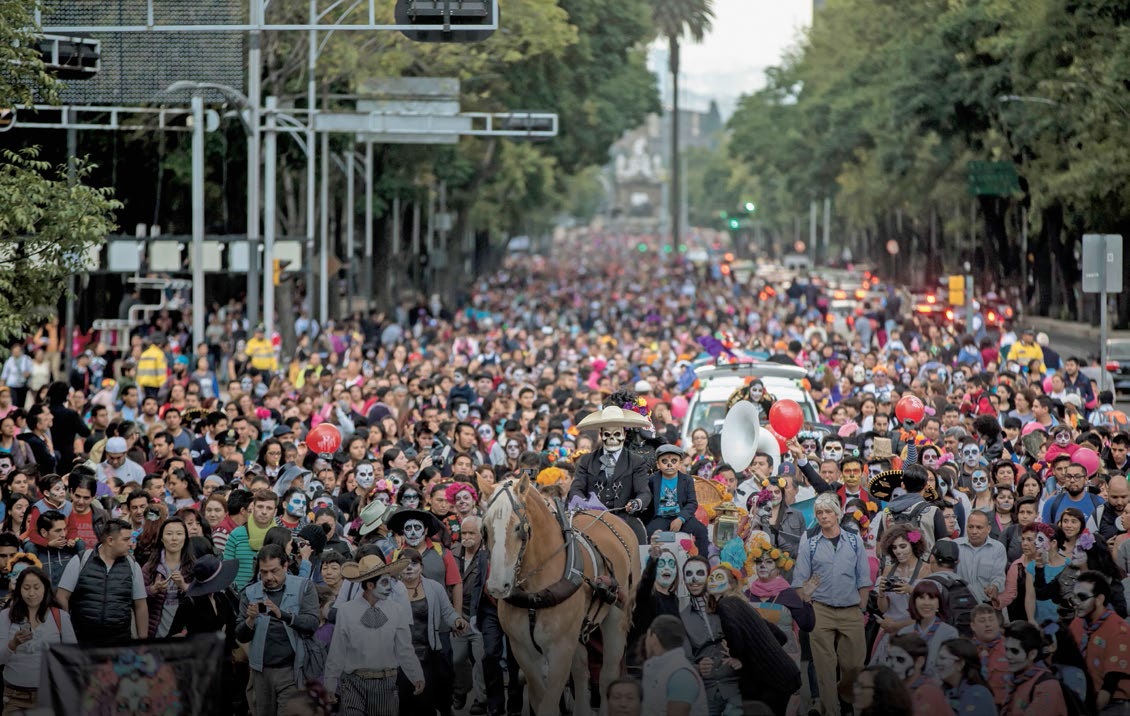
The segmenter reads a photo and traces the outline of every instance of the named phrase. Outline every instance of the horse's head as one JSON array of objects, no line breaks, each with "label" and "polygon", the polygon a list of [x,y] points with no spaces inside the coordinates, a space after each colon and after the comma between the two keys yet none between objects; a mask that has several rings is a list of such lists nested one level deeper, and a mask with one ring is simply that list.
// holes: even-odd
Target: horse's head
[{"label": "horse's head", "polygon": [[526,513],[525,502],[530,486],[529,476],[523,475],[519,480],[510,479],[495,486],[482,519],[484,536],[484,546],[489,556],[489,575],[486,582],[486,591],[496,599],[506,599],[516,587],[522,558],[529,540],[529,523]]}]

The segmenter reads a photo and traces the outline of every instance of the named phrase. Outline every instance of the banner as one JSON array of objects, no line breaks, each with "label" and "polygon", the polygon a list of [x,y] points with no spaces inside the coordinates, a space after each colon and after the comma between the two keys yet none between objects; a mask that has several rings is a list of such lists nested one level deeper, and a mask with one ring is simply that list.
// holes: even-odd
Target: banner
[{"label": "banner", "polygon": [[139,642],[113,647],[98,647],[75,644],[52,644],[44,655],[45,667],[41,672],[39,707],[57,714],[82,714],[86,716],[110,716],[116,714],[158,714],[184,716],[196,716],[213,712],[212,703],[220,692],[220,676],[223,663],[224,637],[220,633],[181,638]]}]

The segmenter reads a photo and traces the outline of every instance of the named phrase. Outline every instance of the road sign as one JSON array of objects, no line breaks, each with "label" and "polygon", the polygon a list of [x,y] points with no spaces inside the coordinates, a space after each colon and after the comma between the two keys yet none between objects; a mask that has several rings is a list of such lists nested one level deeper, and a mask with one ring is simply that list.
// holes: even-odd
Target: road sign
[{"label": "road sign", "polygon": [[1082,269],[1082,289],[1086,293],[1121,293],[1123,289],[1123,256],[1122,247],[1123,237],[1119,235],[1088,234],[1083,236]]},{"label": "road sign", "polygon": [[1007,196],[1020,192],[1019,178],[1014,164],[1009,162],[971,161],[967,163],[968,185],[969,192],[973,195]]}]

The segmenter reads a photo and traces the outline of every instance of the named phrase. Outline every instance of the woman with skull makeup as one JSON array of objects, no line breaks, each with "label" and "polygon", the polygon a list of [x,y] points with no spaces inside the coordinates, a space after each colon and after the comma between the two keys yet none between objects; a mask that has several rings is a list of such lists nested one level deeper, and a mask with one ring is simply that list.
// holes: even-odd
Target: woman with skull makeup
[{"label": "woman with skull makeup", "polygon": [[658,542],[658,535],[653,535],[649,549],[649,557],[641,573],[641,580],[637,590],[635,607],[632,616],[632,626],[628,637],[626,655],[630,669],[642,662],[644,647],[643,640],[649,624],[659,615],[680,616],[684,600],[678,596],[679,582],[679,566],[675,553]]},{"label": "woman with skull makeup", "polygon": [[745,699],[763,701],[775,713],[784,713],[790,697],[800,688],[800,675],[796,664],[783,648],[788,639],[782,630],[762,619],[741,593],[742,574],[738,570],[724,563],[711,569],[707,560],[699,554],[688,558],[683,567],[683,579],[689,594],[689,603],[680,615],[687,633],[687,642],[691,660],[697,666],[706,686],[709,713],[714,716],[741,712]]},{"label": "woman with skull makeup", "polygon": [[[416,550],[421,556],[424,576],[433,581],[443,585],[447,588],[449,600],[453,604],[459,605],[463,604],[462,591],[462,579],[456,559],[444,539],[450,539],[444,526],[438,517],[432,512],[423,510],[400,509],[385,522],[389,531],[401,538],[403,547],[393,556],[398,557],[406,549]],[[444,489],[443,485],[436,485],[436,489]]]},{"label": "woman with skull makeup", "polygon": [[[468,623],[453,606],[442,584],[425,576],[426,571],[423,554],[413,548],[405,548],[397,557],[408,560],[408,565],[400,575],[401,581],[408,591],[412,618],[411,634],[414,651],[424,671],[424,689],[419,694],[403,679],[400,683],[400,697],[402,704],[402,713],[418,714],[422,716],[450,716],[452,707],[451,683],[454,677],[450,631],[460,635],[467,629]],[[408,520],[403,527],[406,534],[410,529],[415,535],[415,525],[408,524],[420,520]],[[460,587],[457,604],[463,604]]]}]

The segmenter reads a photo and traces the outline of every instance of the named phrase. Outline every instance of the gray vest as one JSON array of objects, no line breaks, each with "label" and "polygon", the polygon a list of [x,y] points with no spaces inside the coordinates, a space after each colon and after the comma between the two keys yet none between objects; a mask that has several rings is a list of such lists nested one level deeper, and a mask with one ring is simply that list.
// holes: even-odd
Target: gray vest
[{"label": "gray vest", "polygon": [[708,711],[705,686],[697,669],[687,659],[682,649],[675,648],[659,656],[648,659],[644,664],[642,682],[644,696],[641,713],[646,714],[663,714],[667,712],[667,685],[672,675],[681,669],[685,669],[694,676],[699,686],[698,694],[690,711],[690,716],[708,716]]}]

